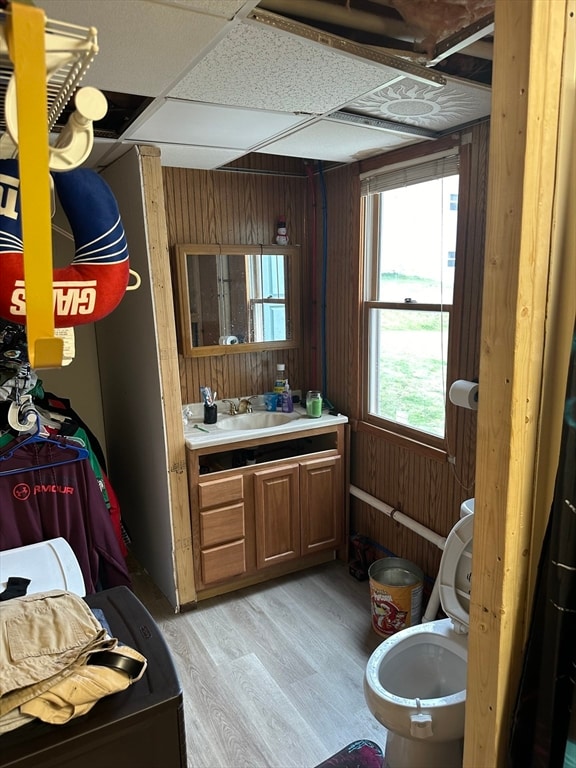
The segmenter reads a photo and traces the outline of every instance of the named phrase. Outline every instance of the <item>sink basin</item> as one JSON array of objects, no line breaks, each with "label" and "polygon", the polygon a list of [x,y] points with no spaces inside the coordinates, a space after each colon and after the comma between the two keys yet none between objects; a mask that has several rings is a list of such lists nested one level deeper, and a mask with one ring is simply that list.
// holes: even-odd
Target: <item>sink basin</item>
[{"label": "sink basin", "polygon": [[241,414],[217,421],[217,427],[222,430],[231,431],[269,428],[281,425],[299,418],[299,414],[295,413],[286,413],[263,412],[259,413],[251,413]]}]

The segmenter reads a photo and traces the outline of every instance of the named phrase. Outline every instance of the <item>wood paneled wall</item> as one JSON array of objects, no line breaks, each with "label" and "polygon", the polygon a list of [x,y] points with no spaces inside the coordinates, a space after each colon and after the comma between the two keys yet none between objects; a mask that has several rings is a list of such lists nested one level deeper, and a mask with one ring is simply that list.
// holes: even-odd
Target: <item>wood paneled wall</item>
[{"label": "wood paneled wall", "polygon": [[[358,164],[354,164],[325,171],[322,176],[315,176],[317,221],[316,235],[317,312],[315,318],[317,324],[319,341],[316,356],[318,387],[325,381],[325,396],[342,412],[351,417],[357,415],[360,397],[357,379],[360,358],[359,317],[361,291],[360,224],[360,182]],[[325,371],[322,364],[321,323],[323,267],[322,263],[324,254],[326,259],[325,276],[326,286],[325,327]]]},{"label": "wood paneled wall", "polygon": [[[163,170],[168,226],[168,237],[173,261],[174,246],[179,243],[232,243],[256,245],[274,243],[278,216],[285,214],[290,242],[301,246],[301,274],[306,275],[308,254],[306,220],[306,172],[302,161],[270,156],[250,156],[235,163],[230,171],[209,171],[169,168]],[[303,365],[305,344],[298,349],[244,354],[221,355],[199,358],[185,358],[179,355],[182,403],[200,402],[200,387],[206,385],[217,391],[219,398],[256,394],[269,390],[273,386],[277,363],[284,362],[292,389],[305,389],[307,385]],[[172,274],[176,273],[172,262]]]},{"label": "wood paneled wall", "polygon": [[[361,324],[360,305],[362,293],[360,191],[360,164],[326,168],[308,175],[302,161],[253,155],[236,162],[236,170],[206,171],[164,168],[169,243],[273,243],[278,214],[286,214],[291,242],[302,245],[302,346],[297,350],[180,359],[182,402],[199,402],[199,386],[210,385],[222,398],[265,391],[273,382],[276,362],[285,362],[292,387],[302,389],[326,387],[324,393],[337,409],[350,416],[352,427],[350,466],[351,483],[401,511],[441,535],[446,536],[458,517],[461,500],[474,495],[476,413],[450,405],[452,422],[449,438],[449,453],[457,458],[454,466],[447,461],[447,454],[429,455],[389,440],[385,432],[358,430],[361,398]],[[462,138],[460,195],[454,315],[461,323],[452,340],[458,361],[453,378],[475,379],[478,373],[489,129],[486,123],[470,128]],[[389,551],[416,562],[430,578],[436,577],[441,551],[417,535],[356,498],[351,498],[351,527]],[[325,279],[325,336],[322,332],[321,314]],[[321,351],[325,342],[325,368]],[[370,159],[373,168],[379,161]]]},{"label": "wood paneled wall", "polygon": [[[427,456],[415,449],[390,441],[385,434],[353,429],[351,440],[350,475],[352,484],[393,506],[444,537],[458,518],[461,501],[474,495],[476,413],[450,405],[452,425],[449,437],[449,452],[456,457],[456,465],[448,463],[446,455]],[[361,372],[360,368],[361,326],[358,306],[361,289],[359,246],[360,224],[358,166],[348,166],[325,174],[327,193],[329,258],[327,315],[328,339],[327,379],[329,396],[341,410],[353,418],[359,414]],[[462,137],[456,279],[453,316],[460,321],[459,333],[452,339],[458,361],[453,378],[473,379],[478,377],[489,129],[486,123],[473,128]],[[438,548],[358,499],[351,497],[351,529],[379,544],[386,550],[417,563],[431,579],[436,575],[441,554]],[[372,167],[377,167],[377,160],[371,159]]]}]

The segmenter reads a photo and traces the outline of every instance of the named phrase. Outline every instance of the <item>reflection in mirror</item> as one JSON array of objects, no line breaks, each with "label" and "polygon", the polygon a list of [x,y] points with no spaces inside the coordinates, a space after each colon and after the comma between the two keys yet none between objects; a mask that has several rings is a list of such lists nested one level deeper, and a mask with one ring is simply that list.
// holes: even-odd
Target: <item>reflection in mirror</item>
[{"label": "reflection in mirror", "polygon": [[[273,247],[226,245],[184,245],[177,248],[181,330],[184,354],[201,355],[248,351],[253,347],[271,349],[297,345],[298,314],[296,296],[292,286],[298,285],[298,249],[294,247]],[[214,346],[227,348],[215,350]]]},{"label": "reflection in mirror", "polygon": [[248,277],[247,284],[249,288],[247,298],[250,309],[248,318],[249,340],[255,342],[288,340],[286,321],[285,257],[281,254],[260,254],[246,256]]}]

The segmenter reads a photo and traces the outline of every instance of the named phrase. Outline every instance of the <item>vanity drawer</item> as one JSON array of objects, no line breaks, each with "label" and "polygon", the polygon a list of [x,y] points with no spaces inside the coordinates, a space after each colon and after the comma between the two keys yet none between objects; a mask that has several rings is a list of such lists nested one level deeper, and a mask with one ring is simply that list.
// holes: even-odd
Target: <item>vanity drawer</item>
[{"label": "vanity drawer", "polygon": [[215,546],[219,544],[245,538],[245,525],[244,504],[241,502],[230,506],[209,510],[200,511],[200,536],[202,548]]},{"label": "vanity drawer", "polygon": [[234,475],[232,477],[208,481],[202,481],[198,483],[199,505],[201,509],[230,503],[243,500],[244,496],[243,487],[243,475]]},{"label": "vanity drawer", "polygon": [[204,584],[209,584],[246,573],[246,559],[245,542],[243,539],[224,545],[201,551],[201,559],[202,579]]}]

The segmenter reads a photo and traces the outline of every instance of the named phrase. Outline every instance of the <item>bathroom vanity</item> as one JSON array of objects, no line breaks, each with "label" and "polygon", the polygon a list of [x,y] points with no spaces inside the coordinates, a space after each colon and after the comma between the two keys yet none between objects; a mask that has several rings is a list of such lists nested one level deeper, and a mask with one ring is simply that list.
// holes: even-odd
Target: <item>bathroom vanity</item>
[{"label": "bathroom vanity", "polygon": [[250,414],[220,416],[216,425],[204,425],[200,419],[191,418],[185,428],[191,507],[192,540],[197,596],[199,600],[333,559],[345,542],[346,506],[344,461],[347,417],[326,415],[316,419],[307,418],[304,410],[297,407],[293,415],[275,414],[256,410]]}]

